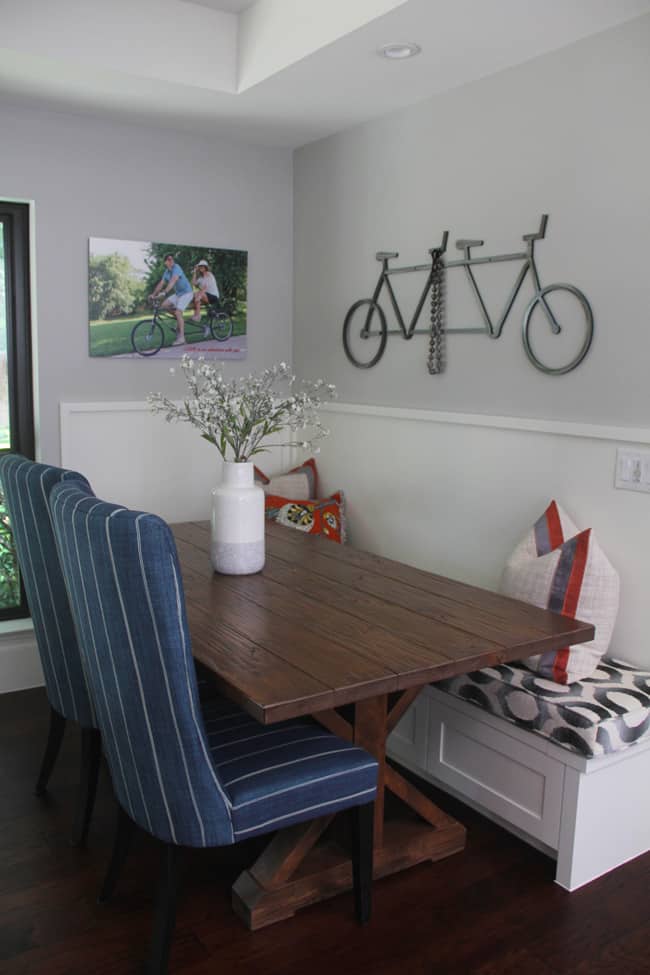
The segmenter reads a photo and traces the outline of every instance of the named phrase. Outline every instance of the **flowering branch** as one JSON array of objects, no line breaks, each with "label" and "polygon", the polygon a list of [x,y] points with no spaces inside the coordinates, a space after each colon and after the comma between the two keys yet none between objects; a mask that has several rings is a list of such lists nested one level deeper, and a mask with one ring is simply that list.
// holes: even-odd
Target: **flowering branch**
[{"label": "flowering branch", "polygon": [[[201,358],[194,360],[184,354],[180,364],[190,393],[180,407],[160,393],[150,393],[146,400],[154,413],[163,413],[167,421],[189,422],[199,430],[203,438],[215,446],[225,461],[229,452],[235,462],[242,463],[274,446],[292,446],[290,442],[267,443],[266,439],[288,429],[293,432],[309,430],[309,435],[299,445],[317,452],[314,443],[330,434],[319,420],[318,410],[324,399],[336,399],[336,387],[321,380],[314,382],[302,381],[296,389],[297,380],[285,362],[259,373],[225,382],[219,368]],[[288,391],[282,399],[273,393],[274,386],[284,384]]]}]

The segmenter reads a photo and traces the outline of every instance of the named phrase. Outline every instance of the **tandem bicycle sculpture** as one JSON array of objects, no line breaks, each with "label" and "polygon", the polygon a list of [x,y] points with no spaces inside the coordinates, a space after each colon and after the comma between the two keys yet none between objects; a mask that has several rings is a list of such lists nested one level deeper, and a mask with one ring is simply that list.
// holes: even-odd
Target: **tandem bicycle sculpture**
[{"label": "tandem bicycle sculpture", "polygon": [[[399,334],[409,341],[415,334],[430,334],[428,366],[431,375],[444,371],[444,339],[448,333],[485,334],[494,339],[499,339],[526,276],[530,272],[535,293],[524,314],[522,326],[523,345],[530,362],[539,370],[552,375],[562,375],[576,368],[588,354],[593,338],[593,314],[586,296],[572,284],[559,283],[542,286],[535,260],[535,242],[545,237],[548,215],[543,214],[538,232],[522,236],[527,248],[522,252],[481,257],[472,257],[472,249],[483,245],[484,240],[458,239],[455,246],[463,253],[462,259],[448,262],[444,260],[449,232],[444,232],[440,246],[430,249],[431,263],[404,267],[389,267],[389,262],[399,256],[397,252],[380,251],[375,255],[382,268],[372,297],[356,301],[347,312],[343,327],[343,346],[348,359],[358,368],[370,368],[378,363],[385,351],[388,335]],[[447,270],[456,267],[463,268],[478,304],[483,322],[481,326],[447,328],[445,320],[445,275]],[[492,321],[472,268],[477,265],[515,261],[523,263],[497,322]],[[427,270],[427,278],[410,322],[407,327],[389,278],[394,275]],[[575,329],[576,340],[567,362],[550,364],[540,355],[538,338],[543,345],[545,334],[559,335],[566,328]],[[378,300],[385,286],[399,329],[388,329],[386,315]],[[431,299],[429,329],[416,329],[428,294]],[[567,298],[576,305],[575,314],[569,314],[570,326],[566,318]],[[553,310],[557,296],[563,294],[562,311]]]}]

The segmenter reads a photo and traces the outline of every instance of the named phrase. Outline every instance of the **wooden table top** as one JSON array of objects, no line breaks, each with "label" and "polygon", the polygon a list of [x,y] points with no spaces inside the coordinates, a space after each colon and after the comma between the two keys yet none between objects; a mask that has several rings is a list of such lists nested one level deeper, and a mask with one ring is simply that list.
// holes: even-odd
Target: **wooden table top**
[{"label": "wooden table top", "polygon": [[404,690],[441,679],[593,639],[594,626],[546,611],[510,598],[363,551],[270,523],[267,527],[265,568],[253,576],[215,575],[209,562],[210,528],[207,522],[172,525],[181,563],[193,655],[212,670],[222,690],[264,724],[326,710],[366,698]]}]

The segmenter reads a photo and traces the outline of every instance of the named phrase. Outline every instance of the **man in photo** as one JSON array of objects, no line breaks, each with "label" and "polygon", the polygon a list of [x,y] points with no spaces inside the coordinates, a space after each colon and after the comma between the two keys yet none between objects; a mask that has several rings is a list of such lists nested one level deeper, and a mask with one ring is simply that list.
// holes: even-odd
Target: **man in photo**
[{"label": "man in photo", "polygon": [[[220,295],[216,280],[209,268],[209,263],[205,260],[201,260],[194,269],[192,279],[192,285],[197,289],[194,293],[194,315],[191,320],[198,324],[201,320],[201,304],[219,305]],[[206,332],[210,329],[206,325]]]},{"label": "man in photo", "polygon": [[174,255],[170,253],[165,256],[164,263],[166,269],[160,281],[156,286],[150,298],[154,298],[162,291],[164,295],[169,295],[161,307],[173,311],[177,322],[177,337],[173,343],[174,346],[185,344],[185,324],[183,313],[191,301],[193,293],[192,287],[181,267],[175,260]]}]

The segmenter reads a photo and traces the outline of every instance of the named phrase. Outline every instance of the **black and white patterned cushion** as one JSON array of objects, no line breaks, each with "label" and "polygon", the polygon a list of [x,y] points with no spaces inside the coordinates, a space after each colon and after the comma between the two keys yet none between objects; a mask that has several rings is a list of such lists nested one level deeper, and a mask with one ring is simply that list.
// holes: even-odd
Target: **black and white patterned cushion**
[{"label": "black and white patterned cushion", "polygon": [[597,756],[620,751],[650,736],[650,672],[642,671],[617,660],[602,661],[593,676],[569,685],[559,685],[516,665],[501,665],[438,682],[436,687],[530,731],[545,737],[557,744],[587,757]]}]

